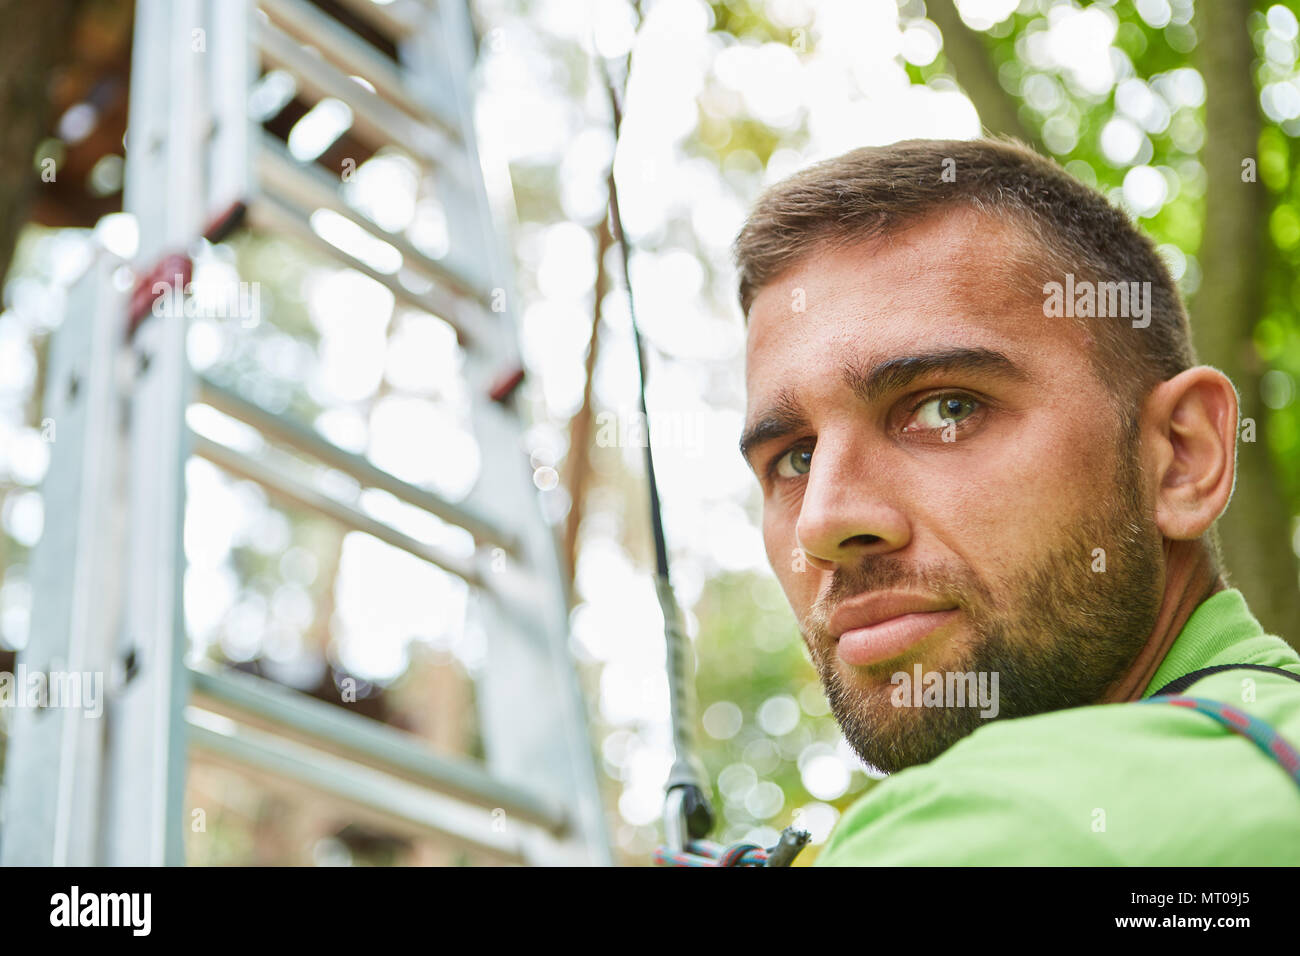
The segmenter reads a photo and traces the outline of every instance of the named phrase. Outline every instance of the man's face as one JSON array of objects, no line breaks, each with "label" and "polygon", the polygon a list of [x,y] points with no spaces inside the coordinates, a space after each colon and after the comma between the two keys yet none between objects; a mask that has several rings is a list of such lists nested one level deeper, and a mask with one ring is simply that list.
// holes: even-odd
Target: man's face
[{"label": "man's face", "polygon": [[746,455],[763,488],[763,533],[767,551],[846,738],[866,762],[888,772],[931,759],[981,724],[981,706],[904,706],[894,675],[969,673],[997,676],[997,716],[1015,717],[1096,702],[1128,670],[1152,631],[1163,588],[1162,541],[1142,476],[1136,431],[1122,427],[1108,393],[1090,365],[1088,334],[1071,320],[1044,318],[1042,302],[1015,291],[1004,264],[1019,238],[1010,228],[966,211],[935,216],[884,241],[816,252],[758,291],[748,318]]}]

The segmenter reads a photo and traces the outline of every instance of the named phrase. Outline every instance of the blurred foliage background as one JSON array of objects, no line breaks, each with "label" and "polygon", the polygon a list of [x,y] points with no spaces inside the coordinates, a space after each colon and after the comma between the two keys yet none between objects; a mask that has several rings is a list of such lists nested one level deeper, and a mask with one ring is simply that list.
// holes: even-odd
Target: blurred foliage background
[{"label": "blurred foliage background", "polygon": [[[782,826],[797,820],[822,842],[842,811],[877,779],[844,745],[762,550],[757,489],[735,450],[743,406],[743,340],[728,247],[759,190],[804,165],[854,147],[919,136],[970,137],[984,130],[1021,137],[1123,206],[1156,241],[1188,299],[1201,358],[1234,378],[1249,427],[1239,447],[1237,493],[1221,528],[1230,572],[1268,629],[1297,641],[1296,515],[1300,513],[1300,325],[1295,265],[1300,259],[1300,85],[1297,4],[1232,0],[644,0],[479,0],[474,5],[482,38],[477,122],[494,196],[515,255],[533,461],[560,474],[537,492],[573,579],[573,652],[583,675],[613,842],[622,863],[645,864],[658,838],[663,783],[671,758],[661,627],[654,595],[631,337],[621,265],[605,224],[611,161],[621,194],[639,320],[651,349],[648,397],[675,582],[697,653],[701,735],[723,839],[771,843]],[[455,582],[371,540],[271,506],[257,491],[198,462],[189,477],[187,620],[194,652],[333,701],[345,676],[361,681],[364,713],[415,733],[447,753],[480,756],[473,690],[484,638],[465,625],[465,595]],[[478,467],[455,378],[458,357],[439,320],[402,310],[289,244],[246,237],[209,250],[209,269],[263,282],[264,323],[249,333],[199,319],[190,347],[195,364],[409,479],[455,497],[471,486]],[[39,487],[48,455],[39,434],[43,346],[93,242],[129,251],[129,224],[96,208],[92,226],[26,225],[6,281],[0,325],[1,669],[24,642],[31,599],[24,568],[43,523]],[[193,863],[476,863],[462,854],[393,837],[219,768],[194,767],[190,795],[216,822],[190,846]],[[377,156],[356,201],[436,247],[438,219],[403,156]],[[626,116],[616,152],[599,56],[623,94]],[[57,103],[33,147],[40,156],[62,154]],[[419,536],[449,541],[452,532],[369,501]],[[102,39],[130,4],[86,3]],[[0,197],[7,204],[42,202],[39,184]],[[121,194],[104,168],[89,182],[102,198]]]}]

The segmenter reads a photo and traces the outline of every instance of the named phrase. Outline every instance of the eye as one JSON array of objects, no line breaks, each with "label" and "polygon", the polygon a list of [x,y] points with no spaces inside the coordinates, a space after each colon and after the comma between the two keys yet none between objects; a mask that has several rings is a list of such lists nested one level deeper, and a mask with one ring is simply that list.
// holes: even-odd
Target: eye
[{"label": "eye", "polygon": [[808,473],[811,465],[812,449],[807,447],[796,447],[785,452],[778,458],[773,471],[776,476],[783,479],[793,479]]},{"label": "eye", "polygon": [[912,418],[904,427],[903,431],[936,430],[941,429],[951,424],[959,424],[979,409],[980,403],[968,396],[957,394],[945,394],[928,399],[914,409]]}]

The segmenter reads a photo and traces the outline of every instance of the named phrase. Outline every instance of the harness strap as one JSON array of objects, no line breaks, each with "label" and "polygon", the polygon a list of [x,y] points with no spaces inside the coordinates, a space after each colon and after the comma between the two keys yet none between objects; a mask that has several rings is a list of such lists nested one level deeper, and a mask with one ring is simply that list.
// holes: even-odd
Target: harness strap
[{"label": "harness strap", "polygon": [[1300,752],[1287,741],[1270,724],[1239,709],[1217,701],[1199,697],[1181,696],[1181,692],[1203,677],[1226,670],[1253,670],[1280,674],[1300,683],[1300,675],[1278,668],[1261,665],[1238,664],[1213,666],[1194,671],[1164,686],[1154,695],[1140,703],[1164,703],[1195,710],[1210,717],[1229,729],[1249,739],[1282,767],[1296,785],[1300,788]]},{"label": "harness strap", "polygon": [[1157,696],[1141,701],[1145,703],[1166,703],[1195,710],[1212,718],[1235,732],[1252,740],[1257,746],[1281,765],[1296,784],[1300,788],[1300,753],[1285,740],[1270,724],[1229,705],[1203,698],[1176,696]]},{"label": "harness strap", "polygon": [[1231,670],[1251,670],[1271,673],[1283,676],[1300,683],[1300,675],[1280,668],[1265,665],[1243,664],[1229,664],[1227,665],[1217,665],[1198,669],[1172,681],[1160,688],[1153,696],[1180,694],[1203,677],[1216,673]]}]

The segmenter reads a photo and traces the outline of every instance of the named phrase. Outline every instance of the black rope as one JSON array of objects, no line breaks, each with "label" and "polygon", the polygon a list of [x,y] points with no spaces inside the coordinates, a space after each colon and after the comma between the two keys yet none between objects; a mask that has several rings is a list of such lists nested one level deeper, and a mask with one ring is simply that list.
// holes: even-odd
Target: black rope
[{"label": "black rope", "polygon": [[[670,582],[669,565],[653,456],[650,425],[646,399],[647,364],[644,344],[637,319],[630,277],[630,259],[629,244],[623,231],[616,181],[611,167],[609,178],[609,209],[613,235],[620,251],[629,312],[639,369],[638,398],[645,438],[645,464],[648,478],[650,512],[654,543],[657,575]],[[610,102],[616,143],[621,128],[622,114],[613,82],[606,82]]]},{"label": "black rope", "polygon": [[[678,788],[684,789],[684,812],[690,836],[700,840],[712,829],[713,814],[705,792],[704,773],[695,754],[694,737],[694,700],[691,676],[691,654],[681,623],[681,614],[673,592],[652,447],[652,436],[646,400],[647,367],[646,350],[637,319],[630,275],[630,246],[623,228],[617,187],[612,161],[608,181],[611,232],[620,250],[629,312],[638,364],[638,400],[644,426],[645,454],[650,516],[655,549],[656,590],[664,621],[670,700],[670,719],[674,742],[675,758],[667,784],[669,793]],[[615,144],[620,134],[623,115],[618,96],[604,59],[598,56],[610,103]]]}]

